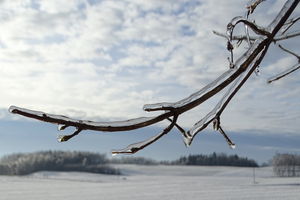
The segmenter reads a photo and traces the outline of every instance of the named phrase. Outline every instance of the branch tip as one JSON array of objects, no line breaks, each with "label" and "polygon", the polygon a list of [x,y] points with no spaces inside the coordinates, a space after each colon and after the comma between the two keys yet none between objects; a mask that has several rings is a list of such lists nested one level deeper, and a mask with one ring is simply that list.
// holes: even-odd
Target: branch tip
[{"label": "branch tip", "polygon": [[59,143],[60,142],[65,142],[77,135],[83,130],[81,128],[77,128],[73,134],[69,135],[59,135],[57,139]]}]

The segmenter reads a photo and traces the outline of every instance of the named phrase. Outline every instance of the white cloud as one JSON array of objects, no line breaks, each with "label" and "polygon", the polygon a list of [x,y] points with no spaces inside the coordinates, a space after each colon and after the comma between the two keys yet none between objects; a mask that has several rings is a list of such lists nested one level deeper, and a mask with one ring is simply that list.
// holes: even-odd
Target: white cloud
[{"label": "white cloud", "polygon": [[[137,0],[115,1],[102,1],[92,4],[85,0],[51,1],[19,1],[3,1],[0,5],[0,21],[1,25],[0,38],[0,91],[1,95],[0,109],[6,109],[13,104],[54,113],[63,113],[70,116],[94,119],[113,119],[137,117],[144,114],[141,108],[144,103],[152,103],[162,101],[177,101],[207,84],[228,68],[226,46],[226,41],[212,34],[212,30],[223,31],[231,18],[237,15],[245,15],[244,1],[187,1],[157,0],[141,1]],[[256,129],[266,131],[298,133],[300,129],[294,123],[300,118],[299,93],[299,82],[294,75],[271,86],[265,84],[265,78],[291,65],[295,60],[281,56],[281,52],[272,51],[272,56],[268,56],[261,70],[261,77],[254,77],[238,94],[224,115],[223,124],[230,130]],[[258,10],[258,23],[269,23],[284,1],[276,2],[264,2]],[[187,115],[182,126],[190,126],[194,123],[218,101],[214,99]],[[289,43],[290,47],[298,45]]]}]

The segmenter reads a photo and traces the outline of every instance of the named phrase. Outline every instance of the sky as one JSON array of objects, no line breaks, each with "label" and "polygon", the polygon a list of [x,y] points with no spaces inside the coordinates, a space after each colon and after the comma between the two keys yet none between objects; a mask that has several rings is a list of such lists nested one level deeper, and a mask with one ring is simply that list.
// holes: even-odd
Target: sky
[{"label": "sky", "polygon": [[[69,142],[61,144],[56,142],[56,138],[59,134],[55,125],[43,123],[10,114],[7,109],[12,105],[57,114],[61,114],[78,119],[87,119],[97,121],[113,121],[153,115],[142,110],[144,104],[162,102],[175,102],[202,88],[228,69],[226,40],[213,34],[213,30],[225,33],[227,23],[235,16],[245,15],[247,1],[241,0],[220,1],[216,0],[149,0],[145,1],[133,0],[70,0],[66,1],[50,0],[0,0],[0,155],[15,152],[23,152],[53,149],[82,150],[108,152],[115,148],[122,148],[133,142],[150,137],[164,128],[164,123],[137,131],[118,133],[106,133],[86,131]],[[300,87],[299,72],[294,73],[283,79],[272,84],[265,83],[268,78],[295,64],[298,59],[283,52],[273,45],[261,65],[259,75],[254,74],[228,106],[222,117],[222,124],[227,133],[236,139],[237,147],[234,151],[230,150],[222,137],[214,132],[211,127],[198,136],[192,146],[187,149],[178,133],[174,131],[137,155],[145,156],[167,160],[191,153],[225,152],[253,157],[261,161],[268,159],[276,152],[300,153]],[[218,96],[179,117],[179,122],[186,130],[190,128],[210,111],[220,97]],[[253,15],[257,24],[266,25],[271,22],[285,1],[281,0],[275,1],[270,0],[262,3]],[[281,42],[286,47],[298,51],[300,43],[298,39]],[[299,5],[294,14],[299,15],[300,11]],[[242,52],[243,45],[237,52]]]}]

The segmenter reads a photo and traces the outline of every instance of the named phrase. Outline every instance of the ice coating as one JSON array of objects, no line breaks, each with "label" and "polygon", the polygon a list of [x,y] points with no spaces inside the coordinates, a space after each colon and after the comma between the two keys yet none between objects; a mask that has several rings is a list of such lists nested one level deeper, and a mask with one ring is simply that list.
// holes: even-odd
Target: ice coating
[{"label": "ice coating", "polygon": [[198,91],[194,93],[188,97],[174,103],[166,102],[152,104],[148,104],[144,105],[143,109],[146,111],[165,110],[171,110],[175,108],[179,108],[187,105],[192,103],[201,98],[208,93],[214,90],[218,87],[223,83],[228,80],[228,78],[233,76],[239,68],[243,68],[248,64],[251,55],[260,53],[256,50],[261,43],[266,37],[265,36],[261,36],[256,40],[255,41],[253,45],[241,56],[235,61],[234,66],[241,66],[238,68],[235,68],[229,69],[221,75],[216,79]]},{"label": "ice coating", "polygon": [[298,1],[292,0],[288,0],[284,5],[279,13],[273,21],[271,22],[267,28],[268,32],[269,31],[273,30],[282,19],[285,14],[286,16],[286,14],[289,10],[290,9],[294,6],[291,5],[295,4],[295,6],[300,2]]},{"label": "ice coating", "polygon": [[173,119],[171,120],[172,122],[160,133],[146,140],[136,143],[128,145],[126,148],[120,150],[116,150],[112,151],[112,154],[133,154],[149,145],[153,143],[159,139],[164,135],[168,133],[175,125],[178,118],[178,115],[174,115]]},{"label": "ice coating", "polygon": [[138,125],[142,126],[144,122],[145,123],[149,121],[154,119],[156,117],[142,117],[129,120],[122,121],[108,122],[97,122],[86,120],[80,120],[74,119],[61,115],[48,114],[43,112],[22,108],[14,106],[10,106],[9,111],[12,113],[18,114],[33,118],[51,123],[60,124],[58,128],[60,130],[62,130],[68,126],[72,126],[76,127],[80,126],[84,129],[98,130],[103,131],[110,131],[107,129],[114,129],[112,128],[121,129],[125,129],[132,126],[136,125]]},{"label": "ice coating", "polygon": [[[220,109],[222,105],[223,105],[227,98],[235,88],[236,86],[240,81],[242,77],[243,76],[239,76],[232,85],[231,83],[230,87],[226,93],[212,110],[203,118],[192,127],[189,131],[190,135],[194,136],[196,134],[208,125],[215,118],[217,113]],[[215,130],[218,130],[219,126],[219,125],[216,124],[214,127]]]},{"label": "ice coating", "polygon": [[227,79],[229,77],[228,76],[232,75],[235,71],[234,69],[229,69],[221,75],[215,80],[210,83],[198,91],[194,93],[188,97],[181,100],[177,102],[173,103],[164,102],[160,103],[152,104],[148,104],[144,105],[144,110],[146,111],[163,110],[167,110],[173,108],[178,108],[188,104],[196,100],[202,96],[204,94],[210,91],[214,88],[220,83]]},{"label": "ice coating", "polygon": [[[216,119],[218,120],[214,127],[214,129],[220,132],[224,137],[231,148],[235,148],[235,144],[230,139],[223,130],[220,124],[219,118],[223,111],[236,93],[258,66],[264,56],[266,51],[271,43],[288,37],[288,34],[282,35],[289,29],[284,27],[288,22],[287,20],[299,2],[299,0],[288,0],[280,12],[273,21],[267,28],[260,27],[253,22],[248,20],[249,11],[251,14],[256,6],[264,0],[253,0],[247,8],[248,10],[247,18],[239,17],[234,18],[227,26],[227,37],[228,43],[227,48],[231,54],[231,58],[229,58],[230,69],[206,86],[188,97],[174,103],[165,102],[145,105],[144,110],[149,111],[164,110],[165,112],[154,117],[144,117],[122,121],[108,122],[96,122],[85,120],[72,119],[66,116],[49,114],[43,112],[20,108],[13,106],[9,108],[10,112],[46,122],[57,124],[59,131],[71,126],[78,129],[71,135],[64,135],[57,137],[60,142],[66,141],[76,135],[82,130],[111,131],[126,131],[148,126],[169,118],[173,116],[173,120],[169,120],[172,124],[161,133],[147,140],[130,145],[123,149],[118,151],[114,151],[113,154],[124,153],[134,153],[159,139],[162,135],[168,133],[175,125],[180,131],[184,138],[184,142],[186,146],[190,145],[195,135],[202,130],[209,124]],[[227,91],[214,108],[202,119],[198,122],[188,131],[183,130],[180,126],[176,124],[176,120],[179,115],[201,104],[224,89],[225,87]],[[245,26],[246,30],[246,39],[237,39],[240,40],[248,40],[249,49],[234,62],[233,47],[233,32],[237,24],[241,24]],[[274,78],[269,80],[269,82],[279,79],[288,74],[300,68],[299,64],[281,73]],[[248,29],[249,28],[261,37],[251,37],[251,43]],[[281,30],[281,34],[278,38],[274,36]]]},{"label": "ice coating", "polygon": [[62,124],[58,124],[58,130],[60,131],[64,130],[69,126]]},{"label": "ice coating", "polygon": [[183,137],[183,141],[186,147],[189,147],[191,145],[193,137],[187,136],[188,137]]},{"label": "ice coating", "polygon": [[64,139],[64,135],[60,135],[57,137],[57,141],[60,142],[64,142],[65,140]]},{"label": "ice coating", "polygon": [[126,148],[118,150],[114,150],[112,151],[112,155],[123,154],[133,154],[137,152],[138,150],[142,149],[146,146],[147,146],[160,138],[165,133],[161,133],[159,134],[154,136],[146,140],[132,144],[128,145]]},{"label": "ice coating", "polygon": [[266,82],[271,83],[274,81],[278,80],[291,73],[299,69],[300,69],[300,64],[298,63],[296,64],[292,67],[272,77],[268,79],[269,80]]}]

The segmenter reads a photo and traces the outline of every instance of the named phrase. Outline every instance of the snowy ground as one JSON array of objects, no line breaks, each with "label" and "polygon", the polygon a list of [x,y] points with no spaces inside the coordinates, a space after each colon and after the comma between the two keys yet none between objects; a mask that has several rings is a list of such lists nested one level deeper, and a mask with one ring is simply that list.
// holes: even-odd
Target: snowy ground
[{"label": "snowy ground", "polygon": [[272,168],[260,168],[255,170],[256,178],[256,184],[253,180],[253,168],[224,167],[205,167],[183,166],[146,166],[124,165],[115,165],[127,175],[118,176],[71,172],[70,173],[60,172],[40,172],[28,176],[18,177],[0,176],[0,200],[31,200],[35,199],[40,200],[90,200],[94,199],[113,200],[162,200],[166,199],[173,200],[190,200],[207,199],[211,200],[218,199],[284,199],[300,200],[300,178],[281,178],[273,177]]}]

